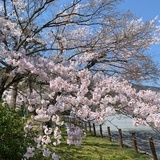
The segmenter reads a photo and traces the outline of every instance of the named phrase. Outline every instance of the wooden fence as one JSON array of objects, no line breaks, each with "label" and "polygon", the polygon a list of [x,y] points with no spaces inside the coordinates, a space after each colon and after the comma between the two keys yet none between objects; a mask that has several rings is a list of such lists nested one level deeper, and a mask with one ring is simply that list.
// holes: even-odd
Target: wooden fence
[{"label": "wooden fence", "polygon": [[[113,139],[109,125],[106,129],[107,131],[107,135],[104,135],[103,128],[102,130],[102,125],[95,125],[95,123],[80,121],[76,121],[76,119],[74,118],[69,117],[65,117],[64,121],[66,122],[75,124],[80,127],[88,131],[94,135],[94,136],[107,137],[108,140],[111,141],[113,140],[112,137]],[[154,160],[158,160],[158,159],[155,148],[154,143],[152,137],[148,137],[148,141],[152,155]],[[134,131],[131,135],[132,140],[132,144],[134,152],[138,153],[139,151],[137,143],[137,139],[136,134]],[[118,140],[121,148],[123,148],[124,147],[123,138],[122,130],[120,129],[118,129]]]}]

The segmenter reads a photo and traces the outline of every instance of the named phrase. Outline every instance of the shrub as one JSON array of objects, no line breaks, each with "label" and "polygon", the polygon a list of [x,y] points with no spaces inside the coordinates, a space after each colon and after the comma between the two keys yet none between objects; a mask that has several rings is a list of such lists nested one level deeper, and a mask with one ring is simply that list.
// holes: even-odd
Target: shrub
[{"label": "shrub", "polygon": [[30,138],[25,137],[24,126],[26,120],[22,118],[22,114],[21,110],[14,111],[16,110],[6,105],[2,105],[2,103],[0,103],[0,159],[9,160],[17,160],[22,158],[26,151],[27,146],[31,143],[29,139]]}]

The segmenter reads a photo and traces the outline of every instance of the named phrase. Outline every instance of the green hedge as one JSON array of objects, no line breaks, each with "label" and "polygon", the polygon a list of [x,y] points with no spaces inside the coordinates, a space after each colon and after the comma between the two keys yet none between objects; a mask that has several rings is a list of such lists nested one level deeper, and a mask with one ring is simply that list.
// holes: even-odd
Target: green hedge
[{"label": "green hedge", "polygon": [[26,151],[27,146],[31,143],[28,138],[27,138],[23,135],[25,135],[24,129],[25,119],[22,118],[22,114],[21,110],[14,111],[16,110],[6,105],[2,105],[2,103],[0,103],[0,159],[5,160],[18,160],[22,158]]}]

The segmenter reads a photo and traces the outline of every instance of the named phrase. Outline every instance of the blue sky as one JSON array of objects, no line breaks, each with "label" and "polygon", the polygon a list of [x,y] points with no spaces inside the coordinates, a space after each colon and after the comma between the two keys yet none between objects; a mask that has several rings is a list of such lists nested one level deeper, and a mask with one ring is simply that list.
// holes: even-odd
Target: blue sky
[{"label": "blue sky", "polygon": [[[142,17],[143,19],[143,21],[147,21],[153,19],[157,16],[159,16],[159,21],[160,19],[160,0],[123,0],[125,1],[121,3],[119,7],[120,7],[120,9],[125,11],[129,10],[137,17]],[[160,43],[159,45],[153,46],[149,52],[149,53],[153,55],[153,59],[157,62],[159,63],[159,67],[160,65]],[[148,85],[153,85],[157,86],[156,84],[152,83],[148,83]],[[160,87],[160,83],[159,81],[159,85]]]},{"label": "blue sky", "polygon": [[135,15],[139,17],[143,17],[144,20],[149,20],[155,18],[158,14],[160,17],[160,0],[123,0],[125,1],[120,4],[121,8],[127,10],[131,10],[131,12]]}]

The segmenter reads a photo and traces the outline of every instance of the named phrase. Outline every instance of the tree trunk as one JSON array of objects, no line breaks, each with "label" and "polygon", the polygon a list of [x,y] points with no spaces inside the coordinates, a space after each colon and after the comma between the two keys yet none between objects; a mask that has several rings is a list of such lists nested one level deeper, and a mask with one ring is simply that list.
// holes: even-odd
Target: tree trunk
[{"label": "tree trunk", "polygon": [[4,75],[1,75],[0,84],[0,100],[2,100],[2,96],[5,90],[5,85],[8,79],[8,75],[7,77],[4,73]]},{"label": "tree trunk", "polygon": [[2,101],[2,96],[4,91],[2,87],[0,87],[0,101]]},{"label": "tree trunk", "polygon": [[14,108],[16,108],[16,105],[17,93],[18,82],[17,82],[13,84],[12,89],[11,97],[10,106]]}]

